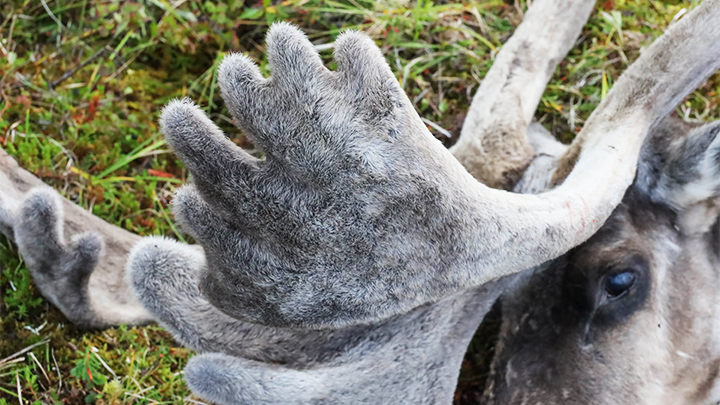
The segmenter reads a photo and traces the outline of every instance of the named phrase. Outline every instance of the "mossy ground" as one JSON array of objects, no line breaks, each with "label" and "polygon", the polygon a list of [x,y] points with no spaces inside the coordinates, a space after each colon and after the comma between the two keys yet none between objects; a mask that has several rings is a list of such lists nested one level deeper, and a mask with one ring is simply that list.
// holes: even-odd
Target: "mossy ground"
[{"label": "mossy ground", "polygon": [[[74,0],[10,0],[0,3],[0,144],[26,168],[70,199],[104,219],[137,234],[183,238],[176,231],[168,205],[175,189],[186,180],[187,172],[158,135],[157,120],[159,109],[172,98],[188,96],[200,104],[239,146],[253,148],[232,124],[218,93],[216,65],[229,52],[246,52],[268,72],[263,38],[270,23],[285,19],[302,27],[316,44],[331,43],[341,30],[354,27],[374,37],[421,116],[447,131],[430,130],[449,146],[457,136],[470,100],[497,52],[523,18],[527,0],[460,1],[449,4],[424,1],[312,0],[262,1]],[[72,325],[38,293],[14,245],[0,237],[0,404],[35,404],[201,403],[186,388],[180,372],[192,353],[178,345],[159,326],[82,331]],[[601,0],[572,52],[559,66],[540,103],[535,117],[562,140],[570,141],[628,64],[678,15],[698,3],[653,0]],[[498,320],[485,323],[468,350],[456,396],[458,403],[475,403],[483,387]],[[719,116],[720,81],[716,75],[684,101],[678,110],[685,117],[711,121]],[[324,50],[321,57],[332,67],[332,50]],[[3,359],[31,346],[30,350],[9,359]]]}]

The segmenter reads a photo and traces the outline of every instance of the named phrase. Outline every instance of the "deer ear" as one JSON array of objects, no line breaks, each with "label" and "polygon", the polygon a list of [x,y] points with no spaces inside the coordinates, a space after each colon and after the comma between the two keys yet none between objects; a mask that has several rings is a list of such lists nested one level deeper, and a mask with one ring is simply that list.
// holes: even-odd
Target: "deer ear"
[{"label": "deer ear", "polygon": [[672,115],[656,125],[644,147],[640,160],[636,184],[637,188],[655,202],[665,204],[680,213],[702,205],[707,208],[720,207],[720,135],[720,121],[705,124],[697,122],[688,122]]}]

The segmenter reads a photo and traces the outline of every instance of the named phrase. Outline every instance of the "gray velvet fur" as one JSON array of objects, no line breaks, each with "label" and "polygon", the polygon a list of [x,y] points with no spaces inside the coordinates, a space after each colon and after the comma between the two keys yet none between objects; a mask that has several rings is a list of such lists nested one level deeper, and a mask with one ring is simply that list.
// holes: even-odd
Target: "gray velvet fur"
[{"label": "gray velvet fur", "polygon": [[[673,34],[651,47],[638,66],[633,65],[588,124],[591,153],[585,153],[566,185],[543,196],[517,196],[488,189],[473,179],[425,128],[374,43],[359,33],[350,32],[340,36],[335,45],[338,72],[328,71],[302,32],[287,24],[274,25],[268,35],[268,54],[274,76],[265,80],[252,62],[242,55],[228,56],[219,69],[218,82],[235,121],[266,154],[265,159],[257,160],[230,142],[199,109],[186,100],[170,103],[160,120],[165,137],[193,174],[196,182],[179,193],[173,206],[178,220],[205,249],[209,268],[201,276],[202,291],[213,305],[235,318],[271,326],[321,328],[376,322],[556,257],[592,234],[612,210],[631,181],[641,141],[656,118],[713,71],[719,62],[703,57],[692,72],[669,70],[661,77],[635,79],[643,67],[689,63],[685,54],[712,41],[694,44],[692,22],[682,21],[672,28]],[[618,164],[597,175],[596,166],[611,159]],[[686,19],[705,24],[703,13],[691,13]],[[677,45],[678,53],[665,52],[668,44]],[[587,179],[595,178],[600,189]]]},{"label": "gray velvet fur", "polygon": [[[460,185],[449,183],[444,159],[432,157],[441,147],[423,126],[376,46],[365,36],[352,32],[340,36],[335,45],[338,73],[328,71],[309,42],[298,29],[286,24],[275,24],[268,35],[268,52],[274,76],[265,80],[252,62],[240,54],[227,57],[220,67],[218,76],[222,94],[237,123],[267,155],[261,162],[234,146],[197,107],[185,100],[171,103],[162,114],[161,125],[166,138],[194,175],[195,183],[179,192],[174,202],[174,213],[185,229],[204,246],[210,270],[202,275],[202,291],[214,305],[233,317],[278,326],[328,326],[375,321],[412,308],[458,285],[453,273],[467,271],[467,234],[477,219],[460,214],[473,203],[455,191]],[[444,251],[458,252],[450,258]]]},{"label": "gray velvet fur", "polygon": [[[275,24],[268,35],[268,52],[274,75],[266,80],[245,56],[232,55],[223,62],[219,71],[219,85],[236,122],[267,155],[261,162],[233,145],[196,106],[185,100],[173,102],[164,111],[160,123],[166,138],[194,175],[195,183],[178,192],[173,207],[178,221],[204,248],[209,266],[201,276],[202,291],[212,304],[235,318],[282,327],[340,326],[380,320],[473,284],[476,263],[481,263],[473,249],[482,235],[485,240],[497,239],[496,230],[484,228],[475,202],[462,185],[469,177],[423,126],[374,43],[360,33],[349,32],[339,37],[334,47],[339,72],[329,72],[301,31],[287,24]],[[456,182],[452,172],[465,173]]]},{"label": "gray velvet fur", "polygon": [[124,265],[130,248],[139,241],[139,237],[105,222],[58,195],[55,191],[43,184],[41,180],[19,167],[16,161],[0,149],[0,231],[18,246],[18,250],[24,259],[38,289],[48,300],[58,307],[69,320],[82,327],[93,328],[105,327],[122,323],[141,324],[150,322],[150,316],[140,305],[124,282]]},{"label": "gray velvet fur", "polygon": [[177,242],[154,237],[147,238],[134,249],[129,260],[128,275],[143,305],[183,344],[202,354],[193,358],[185,369],[185,378],[192,390],[203,398],[222,404],[295,403],[300,404],[371,403],[450,403],[465,350],[477,327],[495,300],[512,278],[506,278],[395,317],[381,323],[330,330],[284,329],[251,324],[233,319],[212,306],[200,293],[197,287],[201,273],[206,265],[202,252]]},{"label": "gray velvet fur", "polygon": [[335,359],[347,348],[357,345],[368,328],[364,326],[335,330],[295,330],[267,327],[237,320],[225,314],[209,303],[198,288],[201,274],[206,265],[202,250],[174,241],[158,237],[148,237],[135,247],[129,259],[128,279],[143,304],[166,329],[182,344],[200,353],[215,351],[252,360],[286,365],[291,367],[304,368]]}]

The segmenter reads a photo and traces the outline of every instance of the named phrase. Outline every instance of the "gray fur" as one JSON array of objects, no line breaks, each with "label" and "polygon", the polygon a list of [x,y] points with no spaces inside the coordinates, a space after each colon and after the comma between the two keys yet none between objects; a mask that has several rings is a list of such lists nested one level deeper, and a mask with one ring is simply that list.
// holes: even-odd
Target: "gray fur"
[{"label": "gray fur", "polygon": [[243,322],[230,317],[211,305],[200,292],[199,285],[201,273],[205,267],[205,258],[202,250],[173,241],[157,237],[150,237],[145,239],[134,248],[128,261],[128,278],[144,307],[182,344],[200,353],[218,352],[251,360],[285,365],[289,367],[304,368],[335,359],[346,349],[357,345],[367,327],[363,326],[337,330],[296,330],[275,328]]},{"label": "gray fur", "polygon": [[[296,28],[281,23],[272,27],[267,46],[275,77],[265,80],[245,56],[228,56],[220,68],[219,83],[235,120],[266,153],[266,160],[258,161],[232,145],[201,111],[185,100],[169,104],[160,121],[168,141],[195,176],[195,184],[179,192],[173,207],[180,223],[204,246],[210,270],[202,275],[202,292],[214,305],[235,318],[279,326],[316,326],[341,325],[380,320],[471,284],[472,240],[462,236],[478,232],[480,218],[457,213],[470,210],[474,203],[459,184],[445,180],[453,161],[424,128],[375,45],[367,37],[351,32],[340,37],[335,46],[339,72],[333,74],[323,67],[314,49]],[[398,167],[389,162],[401,156],[406,163]]]},{"label": "gray fur", "polygon": [[[422,307],[356,334],[357,342],[344,348],[342,354],[331,361],[306,369],[260,363],[242,358],[213,353],[194,358],[185,369],[186,382],[201,397],[223,404],[287,403],[309,404],[364,403],[430,404],[451,402],[464,352],[477,327],[508,279],[477,290],[470,290],[434,304]],[[324,346],[324,340],[318,340],[318,347]]]},{"label": "gray fur", "polygon": [[[468,196],[455,196],[460,185],[444,182],[451,158],[422,125],[376,46],[366,37],[350,31],[338,39],[335,47],[339,72],[329,73],[304,35],[288,24],[276,24],[268,35],[268,50],[274,76],[266,81],[246,57],[233,54],[220,67],[219,83],[234,119],[266,153],[265,161],[257,161],[230,143],[197,108],[184,101],[169,104],[160,122],[168,141],[195,176],[195,184],[178,193],[174,207],[179,222],[205,247],[209,271],[202,275],[202,291],[216,307],[236,318],[279,326],[338,326],[382,319],[407,310],[461,285],[466,278],[469,244],[464,237],[480,218],[457,218],[456,211],[472,205]],[[407,163],[399,167],[389,163],[402,155]],[[447,274],[430,278],[430,268]],[[449,258],[442,251],[457,250],[458,256]],[[440,160],[431,157],[440,150]]]},{"label": "gray fur", "polygon": [[[196,182],[177,195],[175,212],[182,225],[204,246],[209,266],[202,276],[202,291],[213,305],[234,318],[271,326],[321,328],[376,322],[553,258],[590,236],[610,213],[632,178],[639,146],[656,113],[711,73],[719,62],[702,59],[691,73],[671,71],[649,83],[633,79],[640,69],[658,63],[688,63],[686,54],[709,41],[693,44],[690,23],[706,24],[702,13],[692,13],[647,51],[610,96],[587,130],[597,152],[588,152],[565,186],[542,197],[516,196],[491,190],[475,181],[427,131],[372,40],[352,31],[339,37],[334,47],[339,71],[328,72],[304,34],[288,24],[275,24],[268,35],[268,52],[274,76],[266,80],[246,57],[233,54],[222,63],[218,76],[222,94],[237,123],[267,155],[259,161],[233,145],[201,111],[187,100],[172,102],[162,114],[161,125],[166,138],[193,174]],[[619,163],[597,177],[595,167],[609,158]],[[648,97],[637,97],[640,91],[649,91],[660,105],[655,106]],[[677,54],[663,51],[670,41],[679,45]],[[619,105],[636,106],[631,113],[619,109]],[[664,86],[662,79],[676,81],[681,84]],[[587,180],[596,176],[601,188]],[[612,113],[619,117],[600,121]]]},{"label": "gray fur", "polygon": [[0,149],[0,232],[16,243],[40,292],[51,302],[59,308],[68,319],[82,327],[95,328],[105,327],[121,323],[142,324],[150,321],[149,315],[134,298],[123,281],[125,259],[130,249],[140,238],[121,229],[110,225],[61,197],[31,174],[20,168],[12,158]]},{"label": "gray fur", "polygon": [[696,122],[692,123],[681,121],[673,125],[665,125],[665,134],[656,138],[656,142],[648,143],[644,149],[636,183],[638,187],[654,201],[667,203],[677,210],[683,210],[702,201],[713,199],[720,196],[720,162],[718,162],[718,153],[720,149],[720,122],[705,124]]},{"label": "gray fur", "polygon": [[[464,352],[478,325],[496,298],[511,280],[507,278],[452,297],[435,304],[424,306],[381,323],[330,330],[285,329],[250,324],[230,318],[208,303],[197,288],[200,275],[205,262],[202,252],[173,241],[155,237],[147,238],[134,249],[128,262],[128,276],[143,304],[164,327],[183,344],[204,355],[194,358],[184,371],[188,384],[201,397],[223,404],[286,403],[376,403],[388,400],[394,403],[446,403],[451,400]],[[433,370],[419,375],[406,370]]]}]

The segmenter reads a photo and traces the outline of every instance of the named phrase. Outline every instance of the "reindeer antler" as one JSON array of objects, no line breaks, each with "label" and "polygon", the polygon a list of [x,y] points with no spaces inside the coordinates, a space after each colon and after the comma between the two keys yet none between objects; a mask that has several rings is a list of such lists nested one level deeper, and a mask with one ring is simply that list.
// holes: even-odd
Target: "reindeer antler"
[{"label": "reindeer antler", "polygon": [[538,0],[530,8],[511,38],[504,44],[474,97],[463,126],[459,141],[450,149],[453,154],[474,177],[490,187],[511,190],[532,160],[536,151],[528,141],[526,134],[541,97],[556,67],[573,46],[592,10],[594,1],[577,0],[562,2],[555,0]]},{"label": "reindeer antler", "polygon": [[124,280],[124,265],[129,251],[141,238],[122,229],[109,224],[60,196],[40,180],[18,166],[14,160],[0,148],[0,231],[16,243],[40,292],[62,311],[73,322],[81,326],[98,328],[121,324],[145,324],[153,320],[132,294]]},{"label": "reindeer antler", "polygon": [[[460,348],[464,348],[495,295],[503,289],[503,285],[495,285],[484,291],[471,290],[385,321],[373,323],[365,327],[316,332],[295,330],[296,336],[284,334],[284,330],[253,326],[254,334],[262,330],[272,336],[282,336],[284,340],[277,347],[286,348],[296,338],[298,350],[294,355],[304,360],[288,366],[269,365],[257,362],[257,353],[238,356],[228,351],[225,347],[238,347],[216,340],[215,349],[205,348],[215,352],[196,357],[186,369],[186,377],[191,388],[202,396],[221,403],[290,402],[337,401],[366,402],[380,401],[417,402],[449,402],[457,373]],[[426,380],[418,381],[407,378],[411,369],[434,370],[438,373],[428,372]],[[183,287],[170,280],[154,290],[185,290],[195,282],[189,281]],[[317,353],[307,349],[306,341],[318,336]],[[165,322],[173,323],[173,319],[186,319],[186,315],[161,315]],[[544,139],[542,130],[532,126],[533,141]],[[464,324],[444,325],[440,319],[469,320]],[[167,257],[178,257],[181,251],[179,247],[166,249]],[[134,281],[159,280],[158,276],[135,276]],[[199,260],[193,273],[197,278],[205,264]],[[139,263],[133,271],[140,272],[154,265]],[[550,143],[554,155],[561,153],[563,148]],[[257,341],[250,339],[248,347],[257,347]],[[148,259],[163,256],[154,253],[146,255]],[[192,292],[194,299],[203,301],[199,294]],[[333,354],[316,362],[327,351]],[[425,361],[417,361],[415,356],[421,354]],[[270,346],[262,348],[265,352],[273,352]],[[648,61],[642,59],[636,63],[648,65]],[[227,318],[226,326],[237,322]],[[401,336],[399,342],[389,336]],[[480,316],[473,310],[481,307]],[[427,314],[444,314],[438,318]],[[350,335],[344,335],[339,331],[350,331]],[[286,351],[284,355],[293,356],[292,351]],[[702,27],[696,27],[697,32],[703,32]],[[346,349],[336,351],[339,346]]]},{"label": "reindeer antler", "polygon": [[[542,196],[520,196],[494,191],[474,181],[425,129],[372,41],[356,33],[345,34],[336,42],[337,74],[326,70],[311,45],[296,28],[279,23],[269,33],[268,50],[275,77],[265,80],[249,59],[231,55],[220,67],[219,84],[237,122],[266,152],[266,160],[258,161],[230,143],[201,111],[187,102],[175,102],[164,111],[162,123],[167,139],[195,176],[196,184],[179,192],[175,204],[177,217],[206,249],[209,270],[203,274],[203,292],[214,305],[235,318],[277,326],[327,327],[370,322],[383,319],[453,293],[526,268],[560,254],[589,236],[611,211],[631,181],[639,145],[646,132],[649,115],[644,107],[632,111],[618,128],[618,120],[594,126],[593,147],[568,185]],[[594,174],[598,162],[619,161],[606,173]],[[588,181],[588,176],[603,180],[599,186]],[[705,64],[705,76],[715,67]]]},{"label": "reindeer antler", "polygon": [[[266,153],[265,161],[257,161],[230,143],[202,112],[185,100],[168,105],[160,122],[167,139],[195,177],[195,184],[180,191],[174,202],[176,217],[206,249],[209,270],[203,274],[202,291],[214,305],[235,318],[277,326],[317,326],[343,325],[384,319],[436,298],[435,284],[445,284],[442,289],[460,287],[455,275],[432,282],[428,268],[454,267],[440,251],[465,251],[465,235],[480,218],[469,216],[458,221],[457,206],[472,207],[473,196],[461,191],[470,181],[465,173],[423,126],[373,42],[358,33],[348,33],[338,38],[335,48],[339,72],[333,73],[324,68],[317,53],[299,30],[287,24],[276,24],[268,35],[268,54],[275,76],[266,80],[249,60],[241,56],[229,56],[220,67],[219,83],[234,119]],[[459,178],[456,184],[444,184],[446,179]],[[460,261],[468,260],[467,253],[460,253]]]}]

